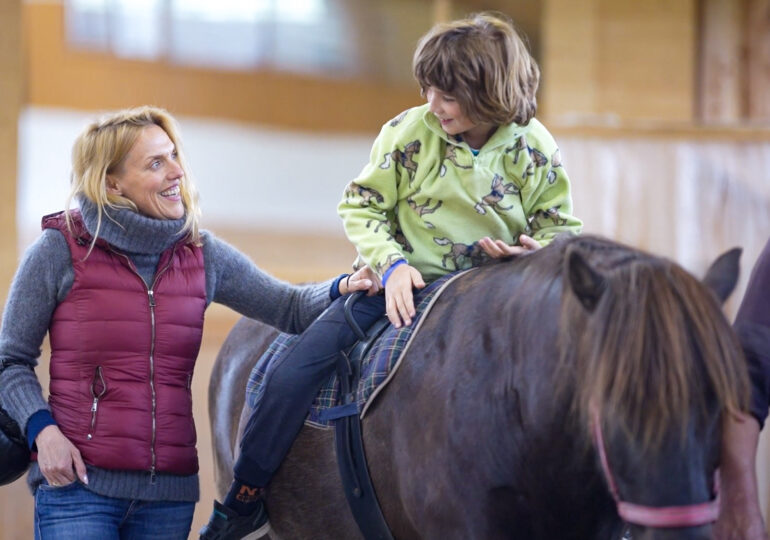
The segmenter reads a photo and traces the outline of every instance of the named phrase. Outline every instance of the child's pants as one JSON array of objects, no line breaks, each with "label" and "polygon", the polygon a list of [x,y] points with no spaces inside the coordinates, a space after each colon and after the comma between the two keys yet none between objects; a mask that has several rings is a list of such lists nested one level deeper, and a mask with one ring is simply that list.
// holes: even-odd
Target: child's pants
[{"label": "child's pants", "polygon": [[[240,454],[234,468],[235,478],[242,483],[256,487],[266,487],[292,445],[321,386],[334,371],[340,351],[350,346],[357,340],[344,315],[344,303],[347,297],[343,296],[334,301],[299,337],[283,354],[265,375],[263,394],[255,407],[244,431],[240,445]],[[359,297],[353,308],[353,317],[364,332],[385,313],[385,298],[381,295]]]}]

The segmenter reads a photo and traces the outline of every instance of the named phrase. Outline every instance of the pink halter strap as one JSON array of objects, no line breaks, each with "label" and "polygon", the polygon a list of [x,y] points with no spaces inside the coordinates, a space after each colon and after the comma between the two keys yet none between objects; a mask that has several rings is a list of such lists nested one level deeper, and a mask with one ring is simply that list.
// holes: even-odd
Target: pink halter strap
[{"label": "pink halter strap", "polygon": [[719,491],[719,477],[718,469],[715,473],[714,486],[715,498],[708,502],[690,505],[659,507],[654,507],[636,504],[621,500],[608,459],[602,433],[598,408],[592,406],[592,428],[594,440],[600,459],[603,471],[612,496],[615,501],[618,514],[626,523],[650,527],[661,528],[692,527],[706,525],[716,521],[719,515],[720,506]]}]

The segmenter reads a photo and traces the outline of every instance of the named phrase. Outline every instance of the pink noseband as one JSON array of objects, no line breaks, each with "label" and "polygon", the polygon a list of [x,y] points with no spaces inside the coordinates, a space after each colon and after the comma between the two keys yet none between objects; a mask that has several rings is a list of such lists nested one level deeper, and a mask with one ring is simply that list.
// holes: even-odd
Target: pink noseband
[{"label": "pink noseband", "polygon": [[715,522],[719,515],[720,506],[719,491],[719,473],[715,470],[714,488],[715,498],[708,502],[690,505],[662,507],[652,507],[621,501],[608,459],[601,429],[599,413],[597,407],[592,407],[592,426],[594,441],[598,451],[603,471],[612,496],[615,501],[619,516],[627,523],[650,527],[661,528],[692,527],[705,525]]}]

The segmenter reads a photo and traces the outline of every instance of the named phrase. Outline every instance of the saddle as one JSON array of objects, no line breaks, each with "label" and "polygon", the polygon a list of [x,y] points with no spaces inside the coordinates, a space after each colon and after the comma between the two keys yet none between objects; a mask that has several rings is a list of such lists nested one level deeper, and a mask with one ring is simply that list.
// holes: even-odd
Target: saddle
[{"label": "saddle", "polygon": [[[447,284],[463,272],[443,276],[415,294],[415,302],[417,313],[412,325],[397,329],[391,326],[387,318],[383,317],[372,325],[366,335],[353,319],[351,310],[354,303],[364,292],[353,293],[345,302],[345,317],[359,340],[339,355],[336,372],[322,388],[309,410],[305,425],[322,429],[335,428],[335,448],[344,491],[354,517],[366,540],[392,540],[392,536],[385,522],[370,479],[363,444],[361,420],[376,397],[390,381],[422,320]],[[246,402],[253,409],[264,391],[263,381],[273,362],[283,354],[297,336],[286,334],[279,334],[253,368],[247,383]]]},{"label": "saddle", "polygon": [[[365,352],[356,363],[357,374],[356,384],[351,386],[350,391],[355,393],[355,404],[363,419],[367,410],[392,377],[397,369],[401,357],[422,317],[426,313],[444,285],[456,274],[451,274],[433,282],[415,294],[415,305],[417,312],[414,322],[411,326],[403,326],[397,329],[388,325],[386,318],[380,323],[376,323],[371,328],[378,328],[377,335],[380,339],[371,339]],[[348,406],[345,410],[353,414],[354,402],[345,403],[343,399],[338,375],[334,372],[322,386],[308,412],[305,424],[313,428],[324,429],[332,428],[341,411],[338,406]],[[264,391],[264,381],[274,362],[279,359],[299,336],[280,333],[257,362],[251,372],[246,387],[246,402],[252,409],[261,398]],[[348,354],[354,349],[348,348]]]},{"label": "saddle", "polygon": [[[333,420],[335,424],[335,449],[344,492],[354,518],[366,540],[394,540],[382,513],[368,470],[362,435],[361,421],[369,402],[360,410],[358,396],[364,362],[370,355],[374,345],[390,325],[389,320],[384,316],[370,327],[368,334],[363,332],[352,316],[352,306],[365,292],[361,291],[353,294],[346,300],[344,308],[345,317],[358,340],[352,347],[340,354],[337,363],[337,374],[340,390],[340,405],[321,411],[321,421]],[[458,275],[454,273],[434,282],[427,289],[421,292],[418,313],[412,326],[418,327],[422,317],[426,314],[447,283]],[[398,359],[403,355],[416,328],[407,327],[407,341],[398,350]],[[377,389],[381,389],[390,379],[386,379]],[[397,363],[392,368],[393,373],[397,367]]]},{"label": "saddle", "polygon": [[383,515],[372,484],[366,461],[356,391],[358,387],[361,374],[361,365],[375,342],[390,324],[386,316],[374,323],[366,335],[352,317],[352,305],[365,293],[357,291],[345,301],[345,318],[359,340],[350,349],[340,354],[337,363],[337,373],[340,386],[341,404],[322,412],[322,420],[335,420],[335,442],[338,465],[344,492],[354,518],[366,540],[394,540]]}]

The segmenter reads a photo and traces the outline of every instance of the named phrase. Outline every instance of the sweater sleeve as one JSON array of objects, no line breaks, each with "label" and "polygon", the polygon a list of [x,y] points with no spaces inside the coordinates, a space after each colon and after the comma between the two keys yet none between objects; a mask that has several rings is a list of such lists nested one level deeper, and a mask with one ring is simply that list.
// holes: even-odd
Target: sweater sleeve
[{"label": "sweater sleeve", "polygon": [[331,300],[330,290],[333,280],[328,280],[322,283],[303,286],[293,285],[273,277],[263,271],[245,255],[232,246],[207,231],[203,231],[203,248],[206,277],[207,301],[223,304],[247,317],[259,320],[288,333],[298,333],[304,330],[329,304]]},{"label": "sweater sleeve", "polygon": [[69,250],[62,234],[58,230],[49,229],[44,231],[35,243],[28,248],[24,255],[11,285],[0,330],[0,363],[5,367],[0,374],[0,399],[3,407],[26,433],[30,417],[40,411],[50,411],[43,394],[42,389],[34,370],[41,352],[41,346],[55,308],[69,291],[74,276]]},{"label": "sweater sleeve", "polygon": [[533,118],[533,136],[531,142],[533,146],[528,148],[529,165],[525,171],[521,191],[521,198],[528,224],[529,234],[543,246],[548,244],[560,233],[580,234],[583,222],[574,216],[570,181],[562,162],[560,151],[554,139],[542,124]]},{"label": "sweater sleeve", "polygon": [[734,324],[746,357],[751,386],[751,394],[750,411],[763,428],[770,404],[770,304],[767,300],[770,295],[770,240],[768,240],[754,267]]},{"label": "sweater sleeve", "polygon": [[399,174],[404,174],[405,168],[400,165],[401,156],[406,150],[406,145],[401,145],[397,134],[401,133],[401,126],[396,128],[386,123],[373,145],[369,161],[357,178],[346,186],[338,209],[347,237],[356,247],[360,256],[367,264],[381,275],[397,260],[406,259],[402,246],[395,239],[400,231],[394,230],[395,219],[394,210],[398,201]]}]

